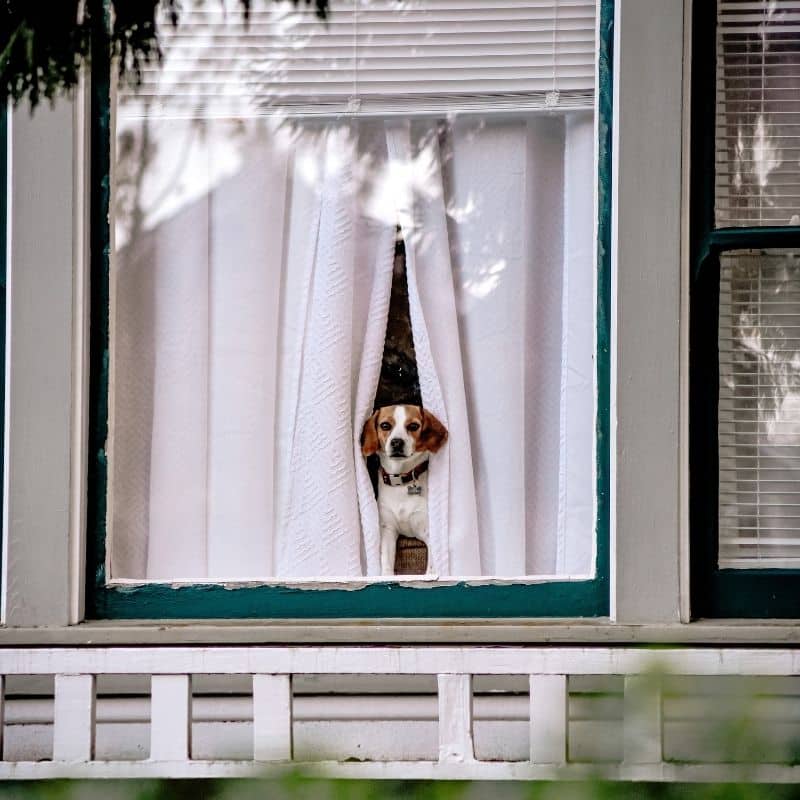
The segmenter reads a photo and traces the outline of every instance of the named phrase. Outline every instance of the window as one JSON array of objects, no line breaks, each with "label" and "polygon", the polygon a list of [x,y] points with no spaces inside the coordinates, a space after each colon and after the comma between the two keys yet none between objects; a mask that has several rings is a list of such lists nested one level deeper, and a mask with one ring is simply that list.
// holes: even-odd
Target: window
[{"label": "window", "polygon": [[[693,610],[697,616],[800,617],[800,415],[798,380],[800,376],[800,91],[800,5],[785,0],[757,2],[721,0],[716,5],[696,3],[693,121],[693,258],[696,266],[691,299],[691,419]],[[709,54],[716,40],[716,67]]]},{"label": "window", "polygon": [[[163,69],[145,69],[141,87],[109,93],[108,77],[96,76],[93,406],[96,461],[92,468],[90,595],[96,616],[458,616],[603,614],[608,602],[605,492],[606,442],[606,362],[594,356],[605,340],[606,267],[595,255],[597,207],[601,242],[607,233],[607,193],[596,203],[596,10],[593,2],[529,0],[488,6],[430,0],[398,6],[380,2],[335,6],[327,27],[287,4],[257,4],[246,26],[235,12],[208,5],[187,6],[177,30],[165,25]],[[402,323],[407,318],[404,351],[417,374],[394,402],[421,404],[449,428],[448,444],[430,457],[427,560],[435,573],[422,589],[380,574],[378,510],[373,483],[357,438],[378,403],[381,377],[392,365],[387,329]],[[600,93],[609,92],[607,61],[600,59]],[[608,170],[605,132],[600,147],[601,170]],[[357,581],[358,593],[337,588],[342,581]]]}]

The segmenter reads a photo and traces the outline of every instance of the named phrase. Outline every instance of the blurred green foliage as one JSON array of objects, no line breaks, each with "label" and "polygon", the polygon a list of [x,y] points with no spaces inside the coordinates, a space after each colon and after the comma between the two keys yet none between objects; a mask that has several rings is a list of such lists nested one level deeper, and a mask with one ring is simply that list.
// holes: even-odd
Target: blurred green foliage
[{"label": "blurred green foliage", "polygon": [[0,785],[0,798],[11,800],[485,800],[637,800],[752,800],[757,797],[772,800],[800,800],[800,785],[615,783],[594,781],[580,782],[497,783],[487,782],[337,780],[307,778],[295,773],[276,779],[248,780],[74,781],[10,782]]}]

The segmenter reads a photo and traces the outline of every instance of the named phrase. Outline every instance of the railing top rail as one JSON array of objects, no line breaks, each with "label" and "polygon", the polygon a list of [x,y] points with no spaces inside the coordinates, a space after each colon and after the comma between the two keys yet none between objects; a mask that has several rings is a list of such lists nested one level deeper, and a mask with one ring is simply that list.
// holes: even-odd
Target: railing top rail
[{"label": "railing top rail", "polygon": [[368,674],[383,675],[458,674],[513,675],[536,674],[626,675],[659,672],[683,675],[735,675],[788,676],[800,674],[800,650],[785,648],[705,648],[541,647],[333,646],[159,647],[148,646],[111,648],[26,648],[0,649],[0,675],[104,674],[313,674],[346,675]]}]

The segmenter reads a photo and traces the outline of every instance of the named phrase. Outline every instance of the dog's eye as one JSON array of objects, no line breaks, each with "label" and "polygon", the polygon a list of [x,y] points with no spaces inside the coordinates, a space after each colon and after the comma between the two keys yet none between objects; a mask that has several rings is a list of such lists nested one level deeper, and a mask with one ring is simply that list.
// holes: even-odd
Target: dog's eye
[{"label": "dog's eye", "polygon": [[407,426],[407,430],[411,432],[417,431],[420,427],[419,423],[413,422],[415,423],[412,423]]},{"label": "dog's eye", "polygon": [[380,425],[381,430],[386,431],[387,431],[391,430],[392,426],[390,423],[386,422],[382,422]]}]

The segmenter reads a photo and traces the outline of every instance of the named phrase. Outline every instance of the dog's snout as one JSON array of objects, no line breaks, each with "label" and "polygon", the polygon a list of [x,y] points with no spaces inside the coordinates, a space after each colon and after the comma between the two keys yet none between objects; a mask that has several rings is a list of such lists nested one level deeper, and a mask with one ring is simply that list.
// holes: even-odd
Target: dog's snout
[{"label": "dog's snout", "polygon": [[403,439],[399,438],[392,438],[390,441],[390,446],[392,450],[398,450],[402,451],[404,448],[404,443]]}]

